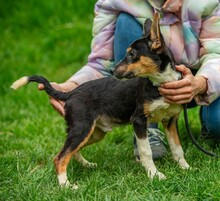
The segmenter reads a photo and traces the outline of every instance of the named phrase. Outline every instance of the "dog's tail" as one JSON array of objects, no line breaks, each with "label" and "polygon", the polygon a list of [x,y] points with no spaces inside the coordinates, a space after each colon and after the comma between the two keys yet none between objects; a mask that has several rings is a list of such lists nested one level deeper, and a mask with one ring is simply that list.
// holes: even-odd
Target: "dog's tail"
[{"label": "dog's tail", "polygon": [[48,80],[42,76],[34,75],[32,76],[25,76],[21,78],[14,82],[11,86],[11,88],[15,90],[29,83],[30,82],[35,82],[40,83],[44,85],[44,89],[48,95],[58,100],[66,101],[69,97],[70,96],[70,92],[65,92],[59,91],[53,88]]}]

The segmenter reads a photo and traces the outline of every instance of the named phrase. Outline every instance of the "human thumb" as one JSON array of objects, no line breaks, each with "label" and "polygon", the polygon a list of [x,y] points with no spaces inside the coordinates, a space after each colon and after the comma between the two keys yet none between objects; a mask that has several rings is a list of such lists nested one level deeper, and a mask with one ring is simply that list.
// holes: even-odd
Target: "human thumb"
[{"label": "human thumb", "polygon": [[192,74],[189,68],[188,68],[184,65],[177,65],[176,67],[177,71],[178,71],[182,74],[183,78],[184,76]]}]

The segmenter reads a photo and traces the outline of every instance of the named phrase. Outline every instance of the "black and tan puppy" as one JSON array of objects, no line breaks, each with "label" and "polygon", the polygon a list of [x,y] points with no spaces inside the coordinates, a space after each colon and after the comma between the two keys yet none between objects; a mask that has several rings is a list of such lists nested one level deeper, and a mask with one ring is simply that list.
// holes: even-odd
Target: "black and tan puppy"
[{"label": "black and tan puppy", "polygon": [[104,78],[84,83],[72,91],[65,93],[60,91],[56,91],[45,78],[38,76],[23,77],[14,83],[11,87],[16,89],[30,82],[34,82],[43,83],[48,94],[56,99],[65,101],[65,118],[67,125],[67,137],[64,146],[55,158],[54,162],[60,186],[69,186],[70,184],[67,178],[67,166],[71,158],[73,157],[85,166],[95,166],[96,164],[88,162],[80,153],[80,149],[101,140],[107,132],[111,130],[113,126],[128,123],[132,123],[135,130],[140,158],[141,162],[145,168],[150,178],[157,176],[161,179],[166,177],[157,170],[152,159],[152,155],[146,131],[148,123],[161,121],[164,125],[168,141],[174,158],[182,168],[188,168],[189,166],[185,160],[183,151],[178,137],[176,125],[178,116],[181,110],[181,105],[170,105],[164,102],[158,91],[158,86],[162,83],[168,81],[180,79],[180,74],[176,72],[172,60],[171,54],[165,46],[159,28],[159,18],[156,13],[152,25],[150,20],[146,20],[143,38],[136,41],[128,48],[126,57],[117,65],[113,75],[120,77],[133,78],[126,80],[119,80],[114,77]]}]

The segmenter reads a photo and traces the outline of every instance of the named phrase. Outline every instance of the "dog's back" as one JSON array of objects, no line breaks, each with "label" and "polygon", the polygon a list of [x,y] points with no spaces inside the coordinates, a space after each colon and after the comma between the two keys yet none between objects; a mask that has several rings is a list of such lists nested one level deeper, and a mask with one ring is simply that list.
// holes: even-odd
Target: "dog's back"
[{"label": "dog's back", "polygon": [[[149,99],[155,98],[160,96],[157,87],[154,87],[150,81],[146,78],[136,78],[128,80],[119,80],[113,77],[107,77],[109,78],[104,78],[87,82],[87,83],[81,85],[71,92],[71,96],[66,102],[65,106],[66,114],[67,121],[72,115],[77,114],[75,110],[79,111],[83,118],[89,115],[96,119],[98,117],[104,116],[116,122],[121,123],[129,122],[131,116],[134,112],[138,104],[142,101]],[[82,110],[85,110],[86,114],[82,114]]]}]

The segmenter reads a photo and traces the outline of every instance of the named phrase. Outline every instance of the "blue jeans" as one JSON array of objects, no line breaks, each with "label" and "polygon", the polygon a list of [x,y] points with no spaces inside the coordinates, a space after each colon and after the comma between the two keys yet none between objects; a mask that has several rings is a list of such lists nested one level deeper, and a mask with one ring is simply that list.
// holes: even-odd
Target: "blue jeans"
[{"label": "blue jeans", "polygon": [[[141,37],[143,32],[143,28],[141,24],[132,16],[126,13],[121,12],[118,17],[116,24],[115,30],[114,41],[114,57],[115,63],[119,62],[122,58],[123,59],[126,53],[126,50],[130,45],[133,42],[137,39]],[[200,115],[201,121],[203,128],[205,128],[208,133],[214,137],[220,139],[220,98],[218,98],[218,99],[208,106],[202,106]],[[157,124],[151,124],[150,127],[153,128],[157,127]]]},{"label": "blue jeans", "polygon": [[209,105],[207,106],[203,106],[202,105],[200,114],[201,120],[201,122],[203,127],[207,132],[209,134],[215,138],[220,139],[220,98],[217,99]]}]

